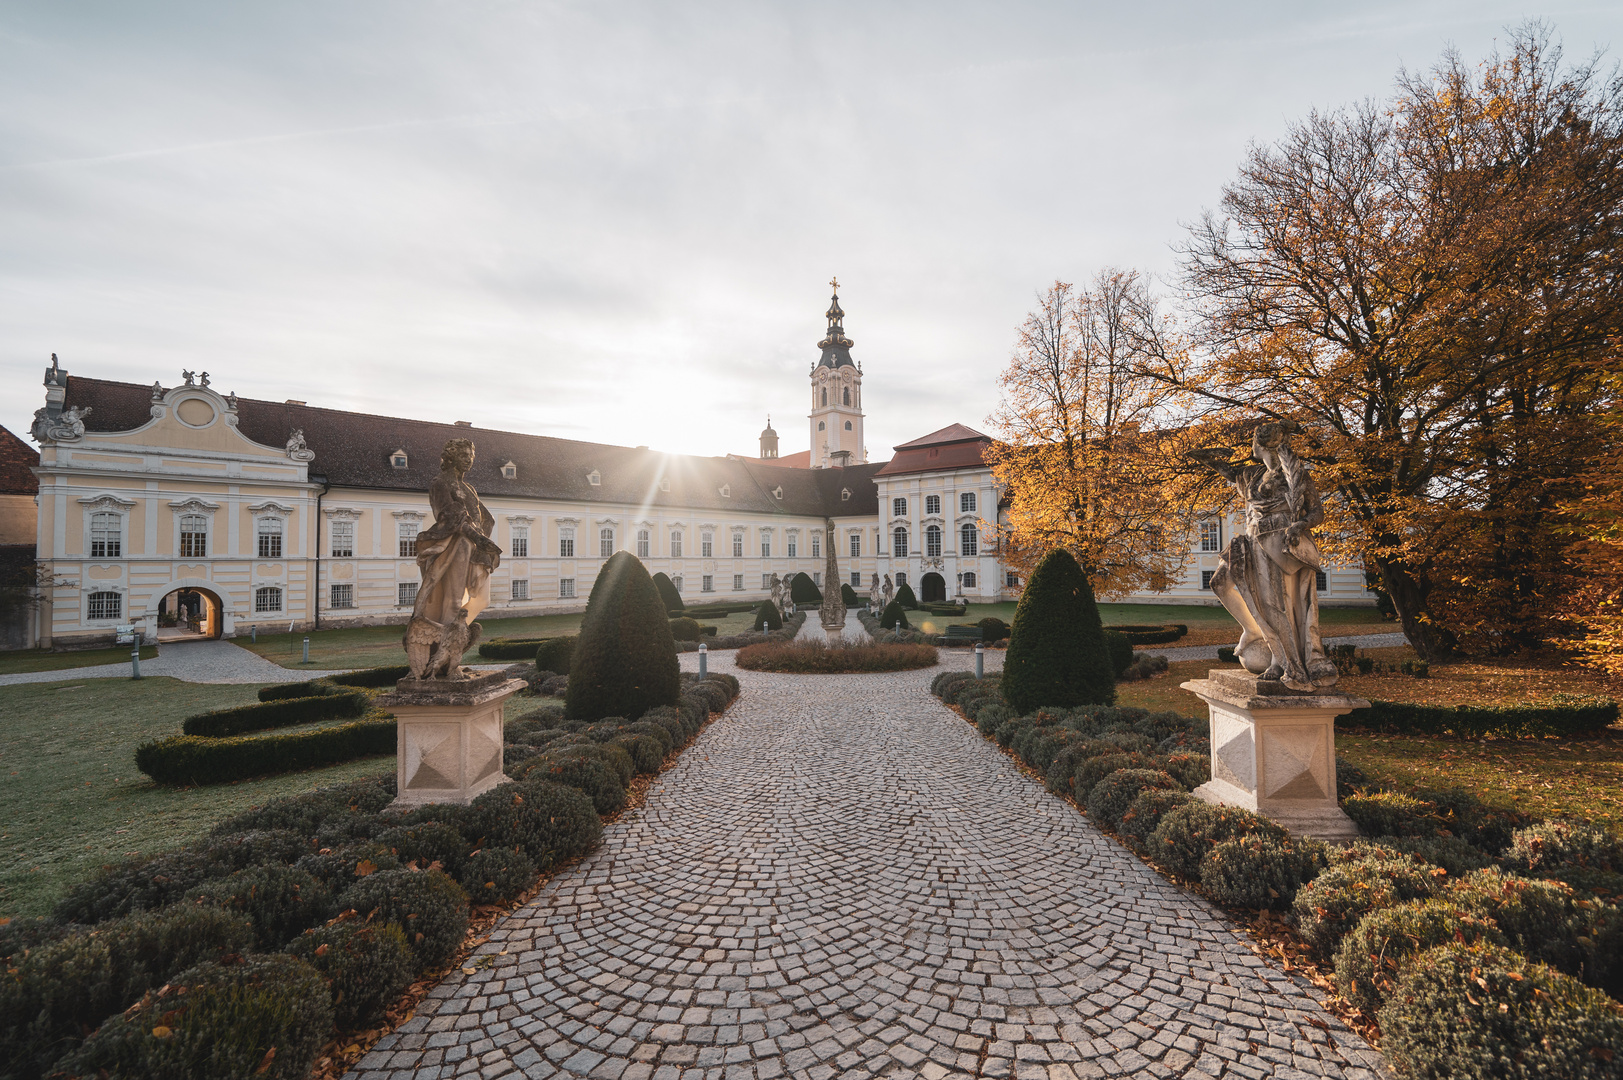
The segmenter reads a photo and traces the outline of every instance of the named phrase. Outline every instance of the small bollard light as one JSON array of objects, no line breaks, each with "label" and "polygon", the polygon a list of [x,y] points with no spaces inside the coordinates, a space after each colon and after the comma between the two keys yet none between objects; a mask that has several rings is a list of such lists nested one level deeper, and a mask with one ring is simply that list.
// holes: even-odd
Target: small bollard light
[{"label": "small bollard light", "polygon": [[303,654],[301,662],[307,664],[310,662],[309,649],[310,640],[308,636],[303,637]]},{"label": "small bollard light", "polygon": [[975,675],[977,679],[984,678],[984,643],[976,643],[975,648]]},{"label": "small bollard light", "polygon": [[699,670],[699,674],[701,678],[707,676],[707,645],[701,642],[698,649],[699,659],[698,658]]},{"label": "small bollard light", "polygon": [[257,645],[257,625],[251,626],[251,641]]},{"label": "small bollard light", "polygon": [[132,668],[132,672],[131,679],[138,680],[143,678],[140,671],[140,655],[141,637],[137,635],[132,646],[131,658]]}]

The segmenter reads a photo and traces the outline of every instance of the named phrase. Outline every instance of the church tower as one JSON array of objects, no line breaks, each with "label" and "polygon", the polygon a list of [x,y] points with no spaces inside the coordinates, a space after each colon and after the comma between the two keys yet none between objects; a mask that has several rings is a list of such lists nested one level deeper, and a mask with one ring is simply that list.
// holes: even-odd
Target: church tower
[{"label": "church tower", "polygon": [[853,341],[845,335],[842,323],[844,313],[838,302],[836,278],[830,284],[834,291],[830,307],[826,313],[828,327],[825,337],[817,344],[822,351],[820,359],[811,371],[812,407],[810,418],[811,464],[815,469],[866,462],[861,393],[862,372],[849,356]]},{"label": "church tower", "polygon": [[760,447],[759,457],[768,460],[778,458],[778,434],[772,427],[769,415],[766,428],[762,431],[759,437]]}]

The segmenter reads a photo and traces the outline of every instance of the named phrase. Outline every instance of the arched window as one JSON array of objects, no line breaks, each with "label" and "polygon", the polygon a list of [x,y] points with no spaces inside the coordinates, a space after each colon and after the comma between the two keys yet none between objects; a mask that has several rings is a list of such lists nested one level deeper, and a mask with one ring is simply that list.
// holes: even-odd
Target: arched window
[{"label": "arched window", "polygon": [[254,609],[256,613],[276,613],[283,611],[283,595],[282,588],[266,586],[255,589],[254,598]]},{"label": "arched window", "polygon": [[184,558],[204,558],[207,553],[207,520],[202,514],[186,514],[180,518],[180,556]]},{"label": "arched window", "polygon": [[121,556],[121,515],[109,512],[99,512],[91,516],[91,537],[90,554],[92,558],[115,558]]},{"label": "arched window", "polygon": [[614,553],[614,531],[612,527],[605,527],[600,529],[600,557],[609,559]]},{"label": "arched window", "polygon": [[939,557],[941,553],[941,545],[942,535],[940,527],[935,525],[931,525],[926,528],[926,555],[930,557]]},{"label": "arched window", "polygon": [[850,387],[845,387],[843,394],[843,403],[847,406],[851,405],[851,398]]},{"label": "arched window", "polygon": [[283,521],[279,518],[261,518],[257,524],[258,558],[281,558],[283,549]]},{"label": "arched window", "polygon": [[819,431],[823,431],[826,430],[826,425],[824,421],[819,421],[818,428]]},{"label": "arched window", "polygon": [[978,528],[973,524],[965,524],[961,528],[960,554],[964,556],[973,556],[978,555]]},{"label": "arched window", "polygon": [[116,619],[120,617],[122,609],[121,594],[111,591],[91,592],[87,598],[87,617],[92,620],[105,619]]},{"label": "arched window", "polygon": [[962,589],[974,590],[977,586],[977,578],[975,572],[964,572],[962,576]]},{"label": "arched window", "polygon": [[893,557],[906,557],[908,553],[908,531],[904,528],[898,527],[893,530]]},{"label": "arched window", "polygon": [[821,392],[821,405],[825,407],[828,405],[828,394],[826,386]]},{"label": "arched window", "polygon": [[853,431],[853,426],[851,421],[846,421],[843,428],[847,431]]},{"label": "arched window", "polygon": [[637,556],[642,559],[648,558],[650,553],[650,536],[649,531],[645,529],[640,529],[637,534]]}]

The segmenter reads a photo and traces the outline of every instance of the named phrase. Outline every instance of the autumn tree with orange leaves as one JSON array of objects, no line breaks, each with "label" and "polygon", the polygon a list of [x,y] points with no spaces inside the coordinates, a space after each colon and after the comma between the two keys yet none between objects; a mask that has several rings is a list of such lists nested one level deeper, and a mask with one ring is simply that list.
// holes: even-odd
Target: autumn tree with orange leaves
[{"label": "autumn tree with orange leaves", "polygon": [[1195,475],[1182,460],[1182,435],[1170,422],[1183,391],[1145,373],[1153,356],[1162,364],[1176,342],[1144,279],[1135,271],[1106,269],[1083,289],[1056,280],[1018,330],[1015,351],[1002,377],[1003,400],[993,419],[1003,440],[988,452],[988,463],[1006,491],[1008,510],[1002,537],[1006,562],[1028,572],[1045,553],[1062,546],[1074,555],[1100,596],[1117,596],[1139,590],[1164,588],[1183,568],[1196,515],[1215,501],[1200,482],[1180,487],[1179,477]]}]

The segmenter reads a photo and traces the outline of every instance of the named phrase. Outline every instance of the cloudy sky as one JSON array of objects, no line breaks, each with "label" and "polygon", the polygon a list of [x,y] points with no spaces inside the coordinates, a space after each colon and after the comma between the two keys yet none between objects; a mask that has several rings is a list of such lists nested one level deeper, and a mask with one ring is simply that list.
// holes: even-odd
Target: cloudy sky
[{"label": "cloudy sky", "polygon": [[241,395],[700,453],[749,452],[769,411],[789,453],[807,447],[808,382],[832,275],[839,275],[848,328],[865,371],[870,457],[955,420],[984,428],[1016,326],[1041,286],[1116,263],[1174,276],[1180,227],[1213,203],[1251,140],[1270,141],[1309,110],[1387,94],[1399,65],[1427,68],[1450,42],[1475,60],[1530,14],[1551,22],[1574,58],[1623,39],[1623,10],[1615,2],[1528,8],[1493,1],[1356,3],[595,3],[33,3],[0,3],[0,424],[22,432],[42,400],[41,373],[53,350],[73,374],[174,385],[182,368],[209,369],[217,386]]}]

